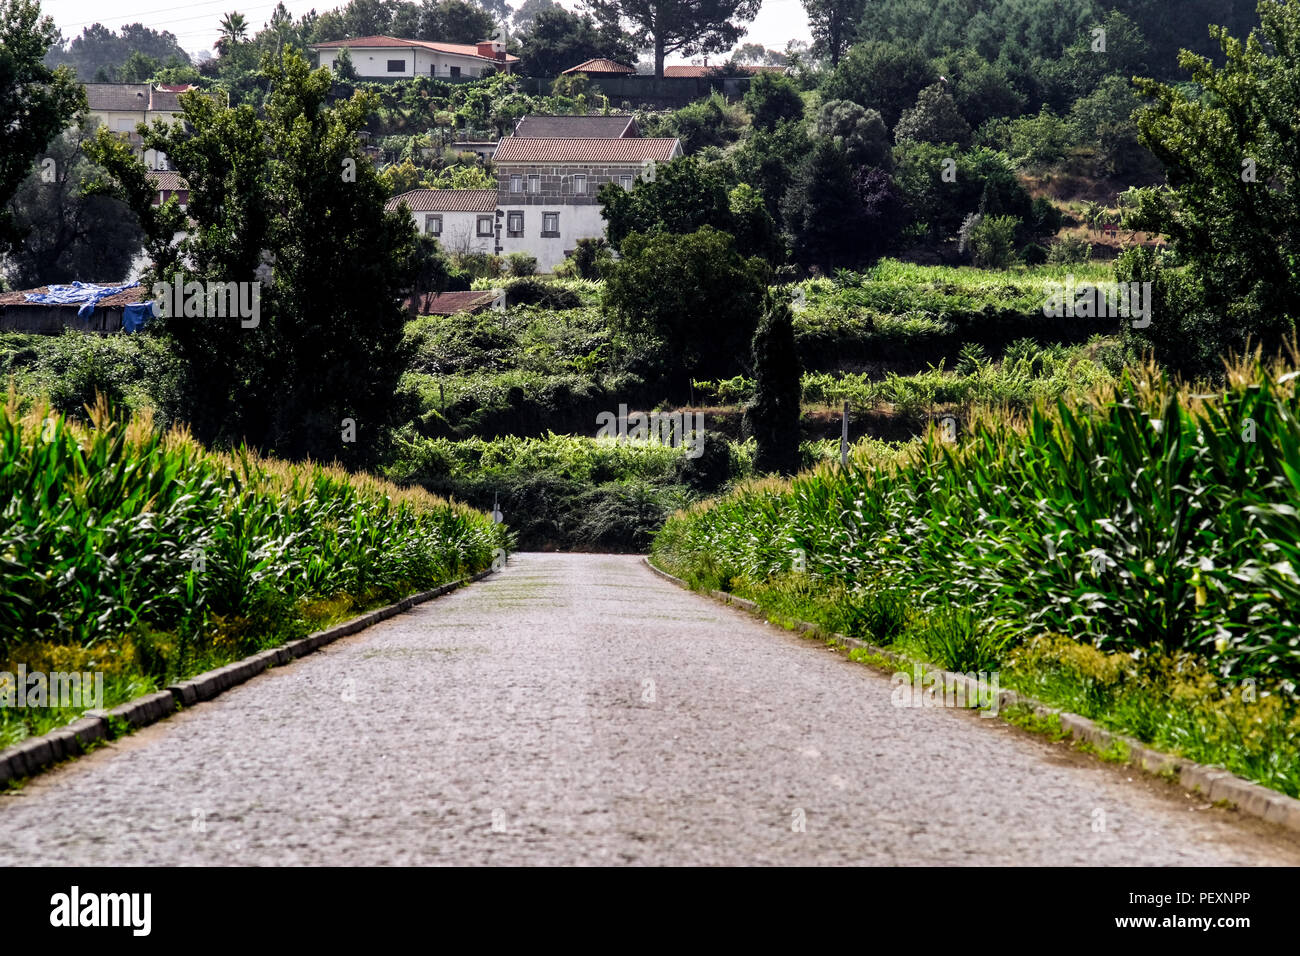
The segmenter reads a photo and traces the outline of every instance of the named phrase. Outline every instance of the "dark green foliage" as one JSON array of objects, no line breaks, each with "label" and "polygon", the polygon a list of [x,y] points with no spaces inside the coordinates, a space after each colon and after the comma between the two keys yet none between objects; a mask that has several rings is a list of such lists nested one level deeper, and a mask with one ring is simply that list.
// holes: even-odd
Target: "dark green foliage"
[{"label": "dark green foliage", "polygon": [[737,357],[743,355],[754,329],[765,288],[767,267],[760,259],[740,256],[730,236],[708,226],[685,235],[633,233],[623,241],[623,258],[609,268],[602,300],[616,330],[651,334],[657,339],[668,366],[668,386],[673,396],[686,396],[691,378],[729,377],[737,372]]},{"label": "dark green foliage", "polygon": [[785,245],[775,221],[767,209],[759,192],[748,184],[739,184],[728,195],[730,218],[728,231],[734,236],[737,250],[743,255],[757,255],[773,263],[783,262],[786,257]]},{"label": "dark green foliage", "polygon": [[637,179],[632,190],[624,190],[616,183],[607,183],[599,193],[603,216],[607,222],[607,240],[618,248],[631,233],[647,234],[657,232],[685,234],[706,226],[726,231],[730,225],[730,209],[725,183],[716,171],[693,157],[687,156],[656,167],[652,179]]},{"label": "dark green foliage", "polygon": [[83,83],[98,81],[95,76],[103,71],[105,82],[141,82],[153,76],[153,70],[140,77],[138,66],[129,77],[122,73],[122,68],[131,62],[151,61],[155,65],[166,63],[188,64],[189,56],[178,43],[175,35],[168,31],[156,31],[139,23],[122,26],[119,34],[99,23],[85,28],[63,48],[55,47],[45,59],[51,66],[68,65]]},{"label": "dark green foliage", "polygon": [[502,282],[501,287],[505,293],[507,306],[519,304],[539,306],[547,309],[562,310],[578,308],[582,304],[578,295],[572,290],[538,277],[522,277]]},{"label": "dark green foliage", "polygon": [[[401,414],[396,385],[405,367],[403,302],[429,270],[408,215],[384,212],[385,191],[355,137],[376,103],[367,94],[327,107],[331,80],[291,52],[280,61],[263,63],[272,88],[263,119],[247,107],[231,109],[196,94],[185,95],[186,126],[147,131],[146,147],[165,151],[191,187],[188,214],[196,223],[180,247],[197,264],[185,280],[260,283],[268,252],[272,279],[262,291],[260,320],[254,328],[229,318],[170,318],[165,326],[189,375],[176,416],[191,423],[201,440],[253,443],[292,458],[309,456],[361,465],[376,460],[389,430]],[[151,195],[138,187],[144,175],[138,161],[101,136],[93,157],[113,173],[156,245],[171,235],[149,205]],[[179,271],[175,250],[162,250],[156,274],[167,282]]]},{"label": "dark green foliage", "polygon": [[[895,182],[917,221],[926,226],[931,236],[940,241],[953,237],[968,214],[975,212],[991,215],[1012,215],[1026,223],[1033,219],[1032,200],[1017,178],[1006,155],[981,147],[966,151],[924,143],[906,142],[895,149]],[[944,179],[945,160],[955,161],[955,181],[949,182]]]},{"label": "dark green foliage", "polygon": [[612,30],[599,26],[590,15],[570,12],[556,4],[535,12],[529,29],[521,33],[520,68],[525,75],[536,77],[556,77],[563,71],[592,58],[606,58],[631,65],[635,61],[636,51],[626,35],[616,28]]},{"label": "dark green foliage", "polygon": [[608,242],[605,237],[579,238],[572,253],[566,261],[571,264],[571,274],[578,278],[593,280],[601,278],[603,269],[612,259],[612,253]]},{"label": "dark green foliage", "polygon": [[754,76],[742,100],[744,107],[751,113],[753,128],[761,130],[771,130],[784,121],[801,119],[803,115],[803,102],[796,84],[786,76],[763,72]]},{"label": "dark green foliage", "polygon": [[47,181],[39,165],[20,186],[11,203],[17,230],[27,238],[10,252],[6,268],[16,289],[74,281],[120,282],[125,278],[145,238],[131,210],[117,198],[85,191],[95,178],[104,174],[86,159],[80,148],[89,135],[89,125],[84,124],[53,139],[45,151],[45,158],[53,161],[52,181]]},{"label": "dark green foliage", "polygon": [[913,107],[903,111],[895,129],[896,141],[916,141],[937,144],[952,144],[964,148],[970,144],[971,134],[970,126],[962,117],[952,97],[940,83],[921,90]]},{"label": "dark green foliage", "polygon": [[833,138],[843,148],[850,163],[857,166],[874,166],[888,169],[892,164],[890,135],[879,113],[874,110],[867,110],[858,104],[848,100],[832,100],[823,103],[817,115],[815,126],[816,136],[823,138]]},{"label": "dark green foliage", "polygon": [[752,345],[755,385],[754,398],[745,411],[746,431],[755,438],[757,447],[754,464],[755,471],[791,474],[798,470],[799,460],[801,381],[802,372],[795,349],[792,312],[787,301],[770,302],[755,332]]},{"label": "dark green foliage", "polygon": [[780,205],[794,172],[805,159],[812,147],[805,123],[790,121],[778,125],[772,132],[756,131],[728,155],[739,180],[759,190],[769,211],[780,226],[782,222]]},{"label": "dark green foliage", "polygon": [[[915,102],[920,91],[936,81],[937,75],[926,55],[916,48],[905,44],[893,44],[874,39],[854,46],[822,84],[823,100],[851,100],[866,108],[879,112],[887,126],[892,129],[898,121],[903,109]],[[864,36],[877,36],[869,32]]]},{"label": "dark green foliage", "polygon": [[68,69],[51,70],[42,60],[56,39],[57,31],[51,18],[42,16],[36,0],[0,0],[0,129],[4,131],[0,141],[0,254],[4,254],[23,237],[15,225],[9,202],[31,171],[32,163],[51,140],[66,127],[77,110],[86,108],[85,92]]},{"label": "dark green foliage", "polygon": [[842,149],[831,139],[816,141],[811,152],[795,172],[781,205],[781,215],[794,260],[806,266],[816,265],[828,269],[857,264],[862,256],[862,243],[864,239],[862,209],[857,201],[852,169]]},{"label": "dark green foliage", "polygon": [[[1142,335],[1154,344],[1201,340],[1215,350],[1243,346],[1248,338],[1274,349],[1293,329],[1300,294],[1300,175],[1296,154],[1296,117],[1300,112],[1300,0],[1261,3],[1262,28],[1246,46],[1220,33],[1226,64],[1221,68],[1189,56],[1182,63],[1205,93],[1193,100],[1185,89],[1144,79],[1138,89],[1156,102],[1137,117],[1143,143],[1167,167],[1171,193],[1153,195],[1142,216],[1169,236],[1180,261],[1186,263],[1193,283],[1167,285],[1168,292],[1189,294],[1169,301]],[[1184,368],[1197,366],[1176,349],[1159,348],[1159,360]]]}]

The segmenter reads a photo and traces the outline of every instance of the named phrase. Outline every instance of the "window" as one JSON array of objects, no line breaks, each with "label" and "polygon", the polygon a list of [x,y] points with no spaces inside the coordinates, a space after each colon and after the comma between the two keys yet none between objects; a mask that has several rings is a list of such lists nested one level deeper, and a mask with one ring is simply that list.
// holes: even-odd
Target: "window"
[{"label": "window", "polygon": [[528,177],[528,192],[535,194],[540,193],[540,174],[530,174]]},{"label": "window", "polygon": [[633,177],[629,175],[620,175],[619,180],[620,186],[625,190],[632,190]]},{"label": "window", "polygon": [[575,174],[573,177],[573,195],[585,195],[587,191],[587,176],[583,174]]},{"label": "window", "polygon": [[522,175],[515,174],[510,176],[510,193],[521,193],[523,186]]},{"label": "window", "polygon": [[541,237],[559,237],[559,228],[558,224],[559,212],[544,212],[542,217],[543,221]]},{"label": "window", "polygon": [[524,212],[511,212],[507,213],[507,232],[509,237],[522,237],[524,233]]},{"label": "window", "polygon": [[404,73],[406,68],[406,62],[402,59],[391,59],[387,61],[387,72],[392,73]]},{"label": "window", "polygon": [[492,216],[479,216],[477,219],[477,235],[480,237],[490,237],[494,235],[494,224]]},{"label": "window", "polygon": [[425,220],[425,233],[440,237],[442,230],[442,215],[426,215]]},{"label": "window", "polygon": [[449,68],[450,76],[454,78],[459,78],[461,75],[461,68],[458,66],[450,66]]}]

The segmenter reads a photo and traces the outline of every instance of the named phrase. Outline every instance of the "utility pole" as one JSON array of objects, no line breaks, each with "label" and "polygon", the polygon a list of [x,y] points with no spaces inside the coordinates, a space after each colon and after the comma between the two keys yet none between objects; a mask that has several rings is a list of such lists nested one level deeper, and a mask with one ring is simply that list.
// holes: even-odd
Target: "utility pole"
[{"label": "utility pole", "polygon": [[848,439],[850,408],[850,404],[846,401],[843,406],[842,427],[840,449],[841,466],[847,470],[848,464]]}]

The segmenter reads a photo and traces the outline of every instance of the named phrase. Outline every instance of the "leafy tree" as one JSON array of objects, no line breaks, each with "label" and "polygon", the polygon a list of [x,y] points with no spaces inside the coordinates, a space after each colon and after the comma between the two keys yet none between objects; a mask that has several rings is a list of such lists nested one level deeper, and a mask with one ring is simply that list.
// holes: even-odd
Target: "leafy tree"
[{"label": "leafy tree", "polygon": [[455,43],[472,44],[491,36],[496,31],[496,24],[492,13],[466,0],[424,0],[420,10],[418,39]]},{"label": "leafy tree", "polygon": [[746,182],[759,190],[770,214],[781,225],[780,205],[795,170],[811,150],[811,145],[804,122],[789,121],[779,124],[771,131],[756,130],[730,154],[731,163],[740,181]]},{"label": "leafy tree", "polygon": [[81,280],[117,282],[125,279],[144,241],[143,232],[129,208],[119,200],[87,189],[104,172],[89,162],[80,148],[90,137],[94,122],[83,119],[77,126],[55,138],[44,153],[53,166],[39,166],[22,183],[9,205],[17,231],[27,237],[11,251],[6,261],[9,278],[16,287],[23,288]]},{"label": "leafy tree", "polygon": [[1032,199],[1017,179],[1014,168],[1005,154],[982,147],[960,152],[948,146],[906,141],[895,149],[895,181],[916,222],[923,224],[933,241],[946,241],[954,236],[965,218],[972,213],[1014,216],[1025,223],[1033,219]]},{"label": "leafy tree", "polygon": [[755,387],[754,397],[744,411],[745,432],[756,439],[755,472],[793,475],[799,467],[800,405],[802,396],[801,369],[794,338],[792,312],[788,301],[770,301],[752,339]]},{"label": "leafy tree", "polygon": [[1137,124],[1133,115],[1144,103],[1128,78],[1116,75],[1105,77],[1092,93],[1075,101],[1068,117],[1069,131],[1075,141],[1091,145],[1096,152],[1099,172],[1106,175],[1136,175],[1153,182],[1158,171],[1158,165],[1149,151],[1139,143]]},{"label": "leafy tree", "polygon": [[[373,464],[398,413],[397,385],[406,365],[403,301],[416,289],[423,269],[411,216],[384,210],[386,193],[356,136],[377,104],[375,95],[358,93],[348,100],[327,106],[332,79],[290,50],[280,63],[262,61],[271,90],[262,116],[246,105],[232,108],[196,93],[181,94],[187,122],[145,130],[144,147],[166,152],[190,186],[188,235],[173,247],[175,204],[154,210],[141,164],[119,139],[103,130],[86,151],[109,172],[145,227],[156,261],[148,280],[169,280],[183,272],[185,280],[262,283],[259,323],[253,327],[220,317],[166,319],[164,329],[187,374],[178,415],[205,441],[247,441],[292,458],[308,456],[358,465]],[[346,441],[345,418],[355,423],[355,441]]]},{"label": "leafy tree", "polygon": [[718,173],[690,155],[656,166],[652,180],[638,179],[629,191],[612,182],[604,185],[598,196],[607,225],[606,234],[610,243],[620,248],[627,237],[633,234],[667,233],[680,234],[692,233],[706,225],[725,230],[730,224],[730,205],[725,184]]},{"label": "leafy tree", "polygon": [[346,47],[342,47],[333,62],[332,71],[340,80],[353,81],[359,79],[359,74],[354,65],[351,57],[350,50]]},{"label": "leafy tree", "polygon": [[848,100],[831,100],[823,103],[817,115],[814,127],[816,136],[820,138],[832,138],[843,148],[850,163],[856,166],[873,166],[887,168],[892,164],[889,133],[878,111],[865,109],[858,104]]},{"label": "leafy tree", "polygon": [[973,262],[976,267],[1002,269],[1009,264],[1013,254],[1015,234],[1021,224],[1019,220],[1010,216],[978,215],[969,233],[969,244]]},{"label": "leafy tree", "polygon": [[5,130],[0,142],[0,235],[0,253],[5,252],[22,237],[15,227],[9,202],[30,171],[32,162],[53,138],[68,125],[74,114],[86,108],[85,93],[69,69],[64,68],[50,69],[42,60],[56,41],[57,32],[50,17],[41,17],[39,5],[33,0],[0,0],[0,129]]},{"label": "leafy tree", "polygon": [[1006,61],[991,63],[971,49],[953,51],[935,61],[935,68],[946,81],[946,89],[953,97],[961,114],[973,130],[993,117],[1015,117],[1024,112],[1028,98],[1017,86]]},{"label": "leafy tree", "polygon": [[751,113],[753,126],[758,129],[771,130],[780,122],[803,118],[804,104],[797,87],[789,77],[767,73],[758,73],[752,80],[742,100],[744,107]]},{"label": "leafy tree", "polygon": [[618,30],[600,26],[590,14],[575,14],[554,4],[537,9],[531,15],[530,27],[521,35],[521,69],[528,76],[558,76],[562,71],[592,58],[606,57],[623,63],[635,59],[636,50],[627,35]]},{"label": "leafy tree", "polygon": [[808,19],[813,40],[812,51],[814,55],[823,56],[829,60],[832,67],[836,66],[857,35],[858,26],[866,5],[866,0],[802,0]]},{"label": "leafy tree", "polygon": [[119,68],[117,77],[120,82],[127,83],[140,83],[145,82],[155,75],[160,68],[158,61],[137,51],[133,51],[124,64]]},{"label": "leafy tree", "polygon": [[905,105],[915,102],[919,93],[938,79],[928,58],[916,47],[874,40],[854,46],[826,78],[821,88],[824,100],[851,100],[866,108],[876,110],[891,129],[895,126]]},{"label": "leafy tree", "polygon": [[81,35],[72,39],[66,49],[52,48],[46,58],[48,65],[68,65],[84,82],[102,75],[102,82],[115,82],[120,67],[132,54],[137,52],[159,63],[189,64],[188,54],[180,47],[176,37],[169,32],[152,30],[138,23],[123,26],[119,34],[97,23],[84,29]]},{"label": "leafy tree", "polygon": [[[1185,88],[1146,79],[1138,81],[1138,91],[1155,101],[1137,115],[1141,141],[1166,166],[1170,192],[1166,197],[1153,196],[1135,226],[1164,231],[1194,282],[1177,289],[1180,297],[1155,316],[1143,336],[1157,348],[1159,357],[1173,366],[1183,363],[1178,344],[1194,330],[1217,351],[1240,346],[1250,337],[1272,349],[1293,329],[1300,293],[1300,176],[1296,154],[1296,117],[1300,115],[1300,0],[1267,0],[1258,6],[1262,25],[1244,43],[1217,28],[1224,64],[1218,68],[1207,59],[1187,52],[1179,60],[1201,92],[1197,97]],[[1159,265],[1152,261],[1145,264],[1144,280],[1153,281]]]},{"label": "leafy tree", "polygon": [[736,250],[731,236],[707,226],[685,235],[635,233],[624,240],[621,258],[607,267],[601,300],[614,328],[631,339],[648,334],[657,344],[667,363],[666,383],[672,398],[686,397],[692,377],[729,377],[738,371],[736,356],[746,353],[765,292],[768,268],[759,258],[745,259]]},{"label": "leafy tree", "polygon": [[919,92],[915,105],[902,113],[895,129],[895,138],[900,142],[907,140],[940,144],[947,143],[963,147],[970,146],[971,130],[959,111],[954,100],[942,84],[935,84]]},{"label": "leafy tree", "polygon": [[696,153],[709,146],[725,147],[735,140],[740,132],[741,120],[721,95],[716,92],[710,96],[692,103],[670,115],[665,124],[665,132],[680,139],[685,153]]},{"label": "leafy tree", "polygon": [[637,48],[654,48],[654,76],[662,77],[666,56],[673,53],[689,56],[699,53],[718,53],[731,49],[746,30],[743,25],[757,16],[761,0],[586,0],[586,5],[600,23],[619,29],[624,22],[630,24],[629,32]]},{"label": "leafy tree", "polygon": [[734,236],[738,251],[743,255],[759,255],[773,264],[784,261],[786,254],[779,228],[764,203],[761,193],[750,185],[742,183],[736,186],[728,193],[729,215],[728,231]]},{"label": "leafy tree", "polygon": [[525,0],[520,6],[514,10],[512,21],[517,32],[528,32],[532,27],[538,14],[543,10],[562,9],[554,0]]},{"label": "leafy tree", "polygon": [[736,64],[753,65],[785,66],[789,65],[789,57],[783,52],[766,48],[760,44],[754,43],[745,43],[740,45],[733,51],[732,62]]}]

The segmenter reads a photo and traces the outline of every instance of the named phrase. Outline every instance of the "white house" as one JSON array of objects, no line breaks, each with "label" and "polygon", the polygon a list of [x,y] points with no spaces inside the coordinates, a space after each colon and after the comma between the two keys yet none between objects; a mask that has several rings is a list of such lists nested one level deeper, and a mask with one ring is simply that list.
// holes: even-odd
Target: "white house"
[{"label": "white house", "polygon": [[674,138],[604,138],[566,139],[511,136],[501,140],[492,159],[498,176],[498,207],[503,213],[497,245],[498,253],[523,252],[537,257],[540,271],[551,272],[575,247],[578,239],[604,237],[606,225],[597,196],[602,186],[611,181],[630,190],[637,179],[653,176],[656,165],[682,156],[680,141]]},{"label": "white house", "polygon": [[511,72],[520,61],[518,57],[507,54],[501,41],[488,40],[473,44],[456,44],[404,39],[379,35],[359,38],[324,42],[312,45],[311,49],[318,53],[320,66],[335,72],[335,63],[342,49],[346,48],[359,77],[366,79],[401,78],[428,76],[445,79],[476,78],[496,72]]},{"label": "white house", "polygon": [[496,253],[496,216],[498,192],[494,190],[450,189],[439,190],[420,188],[396,196],[386,203],[386,209],[394,211],[404,203],[411,212],[418,232],[434,235],[444,250],[449,252],[466,253],[473,252]]},{"label": "white house", "polygon": [[[109,130],[120,135],[140,150],[143,142],[135,129],[141,121],[151,126],[156,119],[170,123],[180,118],[184,114],[179,102],[179,94],[194,88],[188,85],[163,86],[146,83],[130,84],[111,84],[91,83],[85,85],[88,103],[88,116],[98,120]],[[166,170],[170,168],[165,155],[152,150],[141,152],[142,159],[149,168],[155,170]]]}]

